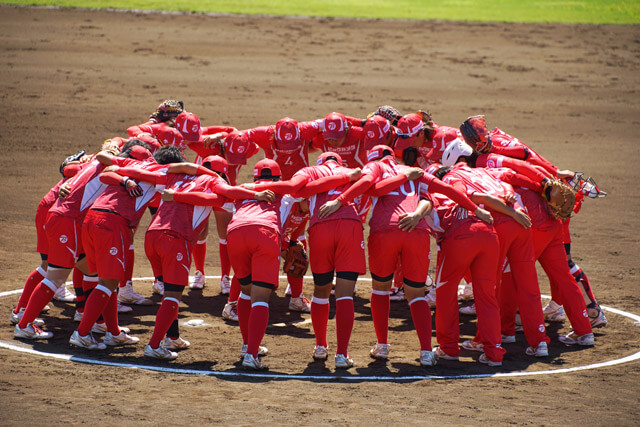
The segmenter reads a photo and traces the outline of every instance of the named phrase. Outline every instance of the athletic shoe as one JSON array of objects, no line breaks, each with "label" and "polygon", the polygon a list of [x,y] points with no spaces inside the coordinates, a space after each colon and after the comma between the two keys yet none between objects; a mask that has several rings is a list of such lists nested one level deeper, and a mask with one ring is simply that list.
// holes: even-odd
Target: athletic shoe
[{"label": "athletic shoe", "polygon": [[74,314],[74,316],[73,321],[77,322],[81,322],[83,317],[83,312],[80,312],[76,310]]},{"label": "athletic shoe", "polygon": [[222,318],[229,321],[238,322],[237,304],[236,300],[232,302],[228,302],[225,306],[222,313]]},{"label": "athletic shoe", "polygon": [[565,312],[562,306],[556,303],[555,301],[551,300],[543,309],[543,315],[545,320],[549,322],[565,322],[566,318]]},{"label": "athletic shoe", "polygon": [[182,350],[190,348],[190,342],[179,337],[175,339],[169,338],[170,337],[165,337],[163,344],[164,347],[169,350]]},{"label": "athletic shoe", "polygon": [[90,350],[103,350],[107,348],[107,346],[105,343],[101,343],[96,340],[90,332],[87,336],[80,336],[77,330],[73,332],[73,333],[69,340],[69,344],[78,347]]},{"label": "athletic shoe", "polygon": [[41,313],[45,313],[49,312],[51,308],[50,305],[47,304],[42,310]]},{"label": "athletic shoe", "polygon": [[459,357],[447,355],[439,346],[435,346],[432,351],[436,358],[446,360],[452,360],[456,361],[459,360]]},{"label": "athletic shoe", "polygon": [[530,356],[540,357],[544,357],[548,356],[548,347],[546,342],[542,341],[535,347],[527,347],[525,353]]},{"label": "athletic shoe", "polygon": [[437,363],[437,357],[434,353],[434,352],[427,350],[421,350],[420,353],[420,362],[421,366],[435,366]]},{"label": "athletic shoe", "polygon": [[515,328],[515,332],[518,333],[523,333],[524,331],[524,329],[522,325],[518,325],[516,324]]},{"label": "athletic shoe", "polygon": [[49,339],[53,337],[53,333],[44,331],[37,326],[32,323],[28,323],[25,328],[20,328],[17,323],[14,329],[14,338],[35,339]]},{"label": "athletic shoe", "polygon": [[155,281],[154,279],[154,283],[152,286],[152,291],[154,294],[163,295],[164,293],[164,282],[161,281],[156,279]]},{"label": "athletic shoe", "polygon": [[324,346],[320,345],[316,345],[313,352],[313,359],[318,360],[327,360],[328,356],[328,348]]},{"label": "athletic shoe", "polygon": [[311,303],[304,295],[300,295],[300,297],[295,298],[291,298],[289,304],[289,310],[307,313],[310,313]]},{"label": "athletic shoe", "polygon": [[384,360],[388,359],[390,346],[389,344],[384,344],[376,343],[374,347],[370,350],[370,355],[372,358]]},{"label": "athletic shoe", "polygon": [[405,299],[405,295],[403,287],[395,288],[397,287],[392,287],[391,289],[390,300],[393,301],[401,301]]},{"label": "athletic shoe", "polygon": [[354,362],[352,358],[348,355],[346,356],[342,354],[336,354],[335,357],[335,367],[338,368],[342,369],[346,369],[350,368],[354,366]]},{"label": "athletic shoe", "polygon": [[474,299],[473,292],[472,284],[470,283],[466,283],[462,284],[459,284],[458,287],[457,297],[459,301],[469,301]]},{"label": "athletic shoe", "polygon": [[127,305],[121,304],[119,300],[117,303],[117,312],[120,313],[125,313],[132,312],[133,310],[133,308]]},{"label": "athletic shoe", "polygon": [[436,289],[432,289],[427,292],[427,293],[425,297],[431,309],[435,309],[436,307]]},{"label": "athletic shoe", "polygon": [[477,313],[475,304],[470,304],[472,305],[460,307],[459,311],[460,313],[466,315],[470,315],[475,316]]},{"label": "athletic shoe", "polygon": [[[18,324],[22,318],[26,307],[22,307],[17,314],[12,310],[11,309],[10,322],[13,326],[14,325]],[[45,323],[42,319],[38,318],[36,318],[32,323],[36,326],[41,327],[45,325]]]},{"label": "athletic shoe", "polygon": [[248,353],[243,356],[242,366],[247,369],[254,370],[262,370],[266,369],[266,367],[261,361],[259,357],[255,357],[251,354]]},{"label": "athletic shoe", "polygon": [[189,288],[192,289],[197,289],[195,290],[203,289],[205,285],[205,277],[203,273],[196,269],[193,280],[189,285]]},{"label": "athletic shoe", "polygon": [[478,359],[479,362],[487,365],[493,367],[497,367],[502,366],[502,362],[498,362],[490,360],[486,355],[485,353],[482,353]]},{"label": "athletic shoe", "polygon": [[594,334],[590,333],[582,335],[578,335],[573,331],[566,335],[561,335],[558,340],[566,344],[570,345],[593,346],[594,344]]},{"label": "athletic shoe", "polygon": [[517,312],[515,318],[515,323],[516,327],[520,326],[521,328],[522,324],[519,312]]},{"label": "athletic shoe", "polygon": [[101,322],[101,323],[96,322],[93,326],[91,330],[92,333],[100,334],[102,335],[106,334],[107,330],[107,327],[105,322]]},{"label": "athletic shoe", "polygon": [[56,291],[53,298],[54,299],[58,301],[65,302],[75,302],[76,298],[75,294],[71,292],[67,289],[66,285],[61,285]]},{"label": "athletic shoe", "polygon": [[598,307],[597,306],[598,313],[595,317],[589,316],[590,321],[592,329],[593,328],[598,328],[605,327],[607,324],[607,320],[602,310]]},{"label": "athletic shoe", "polygon": [[173,360],[177,358],[178,354],[165,348],[161,344],[158,348],[154,349],[148,344],[147,344],[144,350],[144,356],[157,359],[168,360]]},{"label": "athletic shoe", "polygon": [[[257,354],[260,357],[264,357],[268,355],[268,348],[264,346],[259,346]],[[247,353],[248,348],[248,344],[243,344],[241,350],[241,358],[243,358]]]},{"label": "athletic shoe", "polygon": [[118,293],[118,302],[126,304],[145,305],[153,305],[153,301],[147,298],[136,292],[133,288],[132,281],[127,281],[124,287],[119,288]]},{"label": "athletic shoe", "polygon": [[482,352],[484,351],[482,342],[481,344],[473,340],[465,340],[461,345],[461,347],[467,350],[474,351]]},{"label": "athletic shoe", "polygon": [[287,284],[287,287],[285,291],[285,296],[291,296],[291,288],[289,284]]},{"label": "athletic shoe", "polygon": [[227,275],[223,275],[221,279],[220,285],[222,294],[227,295],[230,293],[231,284],[231,280],[229,276]]},{"label": "athletic shoe", "polygon": [[502,335],[501,338],[501,342],[504,344],[511,343],[515,343],[516,341],[515,335]]},{"label": "athletic shoe", "polygon": [[136,344],[140,341],[138,337],[130,336],[125,332],[121,330],[120,334],[114,336],[114,335],[109,332],[106,333],[103,340],[105,345],[112,346],[117,346],[131,344]]}]

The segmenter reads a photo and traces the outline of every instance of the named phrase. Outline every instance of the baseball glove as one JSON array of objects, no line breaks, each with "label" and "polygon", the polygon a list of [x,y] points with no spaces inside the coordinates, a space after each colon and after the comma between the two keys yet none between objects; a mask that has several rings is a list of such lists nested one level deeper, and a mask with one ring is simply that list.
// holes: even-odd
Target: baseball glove
[{"label": "baseball glove", "polygon": [[559,180],[553,179],[554,180],[548,179],[545,183],[542,195],[547,202],[548,210],[553,217],[557,219],[566,219],[570,217],[574,207],[576,196],[573,189]]},{"label": "baseball glove", "polygon": [[289,247],[284,252],[283,259],[284,257],[283,272],[291,275],[294,277],[303,277],[307,271],[309,262],[303,244],[297,241],[291,241]]},{"label": "baseball glove", "polygon": [[396,126],[398,122],[402,115],[398,110],[391,106],[385,105],[386,106],[381,106],[374,112],[370,114],[367,118],[369,118],[374,115],[379,115],[383,117],[389,121],[392,125]]},{"label": "baseball glove", "polygon": [[184,106],[182,101],[172,100],[165,100],[157,107],[156,111],[151,114],[149,118],[151,122],[152,121],[156,123],[165,122],[174,120],[178,115],[184,111]]}]

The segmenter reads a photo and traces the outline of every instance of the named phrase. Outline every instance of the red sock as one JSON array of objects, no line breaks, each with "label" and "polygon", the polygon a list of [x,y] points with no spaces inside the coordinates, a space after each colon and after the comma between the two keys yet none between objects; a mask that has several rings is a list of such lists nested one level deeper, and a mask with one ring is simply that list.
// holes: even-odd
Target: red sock
[{"label": "red sock", "polygon": [[353,297],[342,297],[336,299],[336,322],[337,344],[337,354],[342,354],[346,356],[348,355],[348,346],[354,322],[354,310]]},{"label": "red sock", "polygon": [[314,296],[312,299],[311,310],[312,325],[316,339],[316,345],[328,347],[327,338],[327,329],[330,307],[328,298],[326,299],[318,298]]},{"label": "red sock", "polygon": [[386,291],[378,291],[372,290],[371,299],[371,311],[375,332],[376,332],[377,342],[381,344],[388,344],[388,326],[390,307],[390,292]]},{"label": "red sock", "polygon": [[231,266],[227,250],[227,239],[220,239],[219,244],[219,251],[221,271],[222,276],[230,274]]},{"label": "red sock", "polygon": [[230,302],[237,301],[239,297],[241,290],[241,286],[235,275],[234,275],[232,279],[231,284],[228,300],[228,302]]},{"label": "red sock", "polygon": [[293,298],[297,298],[301,296],[303,289],[303,282],[304,278],[302,277],[294,277],[288,274],[287,275],[287,279],[290,286],[291,292],[291,297]]},{"label": "red sock", "polygon": [[133,272],[135,261],[135,255],[134,246],[132,243],[128,249],[129,250],[125,250],[125,275],[124,279],[120,281],[119,286],[121,288],[126,286],[127,282],[132,280]]},{"label": "red sock", "polygon": [[87,336],[96,322],[107,306],[110,299],[113,293],[108,289],[102,285],[98,285],[92,290],[90,295],[87,299],[85,305],[85,310],[79,326],[77,330],[80,336]]},{"label": "red sock", "polygon": [[57,288],[52,282],[45,278],[35,288],[26,306],[25,311],[19,323],[19,328],[25,328],[27,324],[33,322],[45,307],[52,299]]},{"label": "red sock", "polygon": [[206,237],[204,240],[198,241],[194,247],[193,252],[193,260],[196,271],[197,270],[204,274],[205,272],[205,261],[207,249],[207,242]]},{"label": "red sock", "polygon": [[253,304],[252,303],[249,320],[249,332],[247,353],[251,354],[255,357],[257,357],[258,348],[264,336],[268,324],[269,314],[269,305],[265,302],[257,302]]},{"label": "red sock", "polygon": [[107,304],[102,313],[105,322],[107,327],[108,332],[114,335],[119,335],[121,331],[119,327],[118,321],[117,302],[117,292],[114,291],[111,296]]},{"label": "red sock", "polygon": [[85,301],[81,309],[77,309],[82,313],[84,313],[86,302],[90,296],[93,290],[98,284],[98,276],[91,276],[83,275],[82,285],[84,297]]},{"label": "red sock", "polygon": [[84,274],[78,269],[74,267],[72,274],[72,282],[75,294],[76,294],[76,301],[75,305],[78,312],[83,312],[85,304],[86,298],[84,294],[83,287],[83,278]]},{"label": "red sock", "polygon": [[165,297],[162,302],[161,306],[157,312],[154,330],[149,343],[150,346],[155,349],[159,347],[161,342],[164,338],[171,324],[178,317],[179,302],[177,299],[169,297]]},{"label": "red sock", "polygon": [[429,305],[424,297],[414,299],[409,303],[413,322],[420,342],[421,350],[431,350],[431,337],[432,333],[431,316]]},{"label": "red sock", "polygon": [[42,267],[37,267],[28,277],[23,288],[23,290],[16,307],[14,311],[17,315],[21,308],[26,307],[27,304],[33,292],[38,284],[44,279],[44,275],[46,275],[46,271],[43,270]]},{"label": "red sock", "polygon": [[249,322],[251,311],[251,301],[250,297],[244,294],[240,294],[239,298],[237,300],[237,310],[239,323],[243,344],[248,344],[249,334]]}]

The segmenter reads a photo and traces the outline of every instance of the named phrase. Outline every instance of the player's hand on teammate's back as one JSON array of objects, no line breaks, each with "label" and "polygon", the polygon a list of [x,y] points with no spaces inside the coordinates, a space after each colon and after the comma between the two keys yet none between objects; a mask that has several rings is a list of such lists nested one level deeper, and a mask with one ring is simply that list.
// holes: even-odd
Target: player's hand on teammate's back
[{"label": "player's hand on teammate's back", "polygon": [[325,218],[329,216],[335,212],[342,206],[342,202],[338,200],[334,200],[327,202],[320,207],[318,213],[319,211],[319,218]]},{"label": "player's hand on teammate's back", "polygon": [[516,210],[514,215],[513,218],[515,220],[521,225],[525,228],[530,228],[532,224],[531,221],[530,217],[523,211],[519,209],[517,210]]},{"label": "player's hand on teammate's back", "polygon": [[424,173],[424,170],[418,167],[411,167],[413,168],[406,169],[404,172],[407,177],[409,180],[413,180],[418,179],[422,177]]},{"label": "player's hand on teammate's back", "polygon": [[274,193],[270,190],[266,190],[256,193],[254,197],[256,199],[255,200],[267,202],[272,203],[275,199],[275,193]]},{"label": "player's hand on teammate's back", "polygon": [[58,194],[58,196],[61,198],[65,198],[71,191],[71,187],[68,183],[63,183],[59,189]]},{"label": "player's hand on teammate's back", "polygon": [[170,189],[164,189],[162,193],[162,200],[165,201],[172,201],[174,200],[173,195],[175,191]]},{"label": "player's hand on teammate's back", "polygon": [[361,177],[362,173],[361,169],[359,168],[354,168],[356,169],[351,169],[347,174],[348,178],[349,176],[350,181],[356,181]]},{"label": "player's hand on teammate's back", "polygon": [[399,219],[398,226],[402,231],[410,232],[417,226],[422,217],[423,216],[415,212],[411,213],[403,213],[399,215]]},{"label": "player's hand on teammate's back", "polygon": [[490,213],[490,212],[482,208],[478,207],[474,212],[474,213],[478,218],[487,223],[492,224],[493,224],[493,218]]},{"label": "player's hand on teammate's back", "polygon": [[517,200],[514,194],[513,193],[509,193],[505,195],[504,198],[505,203],[509,205],[513,205]]}]

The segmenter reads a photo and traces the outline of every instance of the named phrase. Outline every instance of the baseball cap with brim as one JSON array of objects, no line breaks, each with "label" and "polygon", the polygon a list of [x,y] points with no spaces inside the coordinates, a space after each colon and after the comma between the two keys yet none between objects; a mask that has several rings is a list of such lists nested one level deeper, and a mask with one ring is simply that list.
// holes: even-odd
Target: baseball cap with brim
[{"label": "baseball cap with brim", "polygon": [[323,136],[325,140],[338,140],[342,138],[345,134],[347,123],[345,116],[343,114],[334,112],[327,115],[324,119],[324,129]]},{"label": "baseball cap with brim", "polygon": [[202,132],[200,124],[200,120],[194,113],[184,112],[179,114],[176,118],[175,123],[177,130],[183,135],[184,139],[190,142],[195,142],[199,141],[201,136]]},{"label": "baseball cap with brim", "polygon": [[384,144],[386,141],[386,137],[391,128],[389,121],[385,118],[379,115],[375,115],[367,119],[363,127],[365,147],[373,147],[377,145]]},{"label": "baseball cap with brim", "polygon": [[130,157],[134,159],[142,161],[152,157],[152,155],[150,151],[143,147],[139,145],[134,145],[127,150]]},{"label": "baseball cap with brim", "polygon": [[325,152],[320,155],[317,160],[315,164],[319,166],[324,164],[329,161],[335,161],[340,167],[343,163],[341,156],[337,153],[333,152]]},{"label": "baseball cap with brim", "polygon": [[161,145],[168,145],[172,146],[181,147],[183,143],[184,138],[181,132],[174,128],[167,126],[163,126],[156,132],[156,136]]},{"label": "baseball cap with brim", "polygon": [[388,155],[394,157],[394,150],[390,147],[384,144],[380,144],[375,146],[368,151],[367,160],[372,161],[379,160]]},{"label": "baseball cap with brim", "polygon": [[300,132],[298,126],[298,122],[292,118],[286,117],[281,119],[276,123],[275,128],[275,136],[276,140],[283,142],[294,142],[300,139]]},{"label": "baseball cap with brim", "polygon": [[251,143],[251,142],[245,132],[232,132],[226,137],[224,142],[227,161],[231,164],[236,164],[245,165],[247,162],[247,156]]},{"label": "baseball cap with brim", "polygon": [[403,150],[411,145],[415,139],[417,135],[424,127],[421,115],[414,113],[408,114],[399,119],[396,132],[397,136],[394,148],[399,150]]}]

